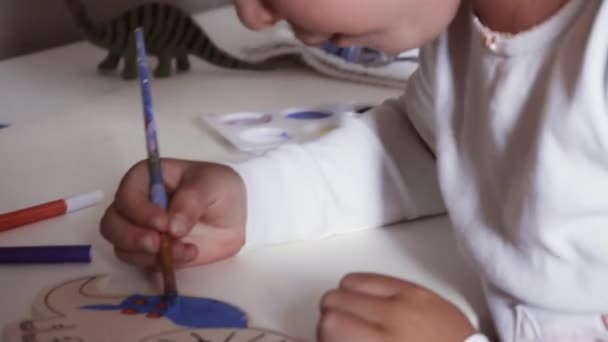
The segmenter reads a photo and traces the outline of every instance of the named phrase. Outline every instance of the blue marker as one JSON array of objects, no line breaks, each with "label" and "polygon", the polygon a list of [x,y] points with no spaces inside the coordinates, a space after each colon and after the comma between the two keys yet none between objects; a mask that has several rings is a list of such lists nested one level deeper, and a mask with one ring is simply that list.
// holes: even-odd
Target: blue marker
[{"label": "blue marker", "polygon": [[67,263],[91,263],[91,245],[73,245],[71,246],[34,246],[12,247],[0,247],[0,264],[44,264]]},{"label": "blue marker", "polygon": [[[168,205],[168,199],[163,180],[161,169],[158,144],[151,93],[149,74],[146,62],[147,57],[142,28],[137,28],[135,33],[138,73],[142,99],[145,128],[147,155],[148,153],[148,166],[150,181],[150,200],[162,209],[167,209]],[[172,242],[170,237],[165,233],[161,235],[160,260],[163,277],[164,289],[166,297],[170,299],[177,297],[177,290],[175,276],[175,271],[172,258]]]}]

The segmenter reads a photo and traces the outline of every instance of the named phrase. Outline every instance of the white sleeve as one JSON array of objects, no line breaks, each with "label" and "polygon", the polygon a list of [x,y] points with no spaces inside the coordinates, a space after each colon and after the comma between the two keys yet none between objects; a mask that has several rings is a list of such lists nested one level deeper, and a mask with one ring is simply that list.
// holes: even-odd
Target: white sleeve
[{"label": "white sleeve", "polygon": [[[342,126],[317,141],[301,145],[286,145],[257,158],[232,166],[243,179],[247,190],[247,246],[297,240],[311,240],[365,228],[376,227],[403,220],[444,213],[444,206],[439,190],[434,156],[426,137],[422,139],[406,112],[405,102],[409,100],[405,96],[399,99],[389,100],[361,118],[347,118]],[[416,87],[408,87],[409,96],[418,96],[420,92]],[[419,97],[413,102],[421,102]]]}]

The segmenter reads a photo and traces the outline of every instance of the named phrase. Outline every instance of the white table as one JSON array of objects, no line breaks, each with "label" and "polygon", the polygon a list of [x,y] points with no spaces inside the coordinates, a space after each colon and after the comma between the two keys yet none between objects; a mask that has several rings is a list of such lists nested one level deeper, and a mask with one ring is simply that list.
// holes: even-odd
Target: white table
[{"label": "white table", "polygon": [[[0,213],[64,196],[101,188],[107,193],[104,205],[0,234],[0,246],[43,244],[93,244],[93,263],[89,265],[0,266],[0,327],[11,321],[29,316],[32,298],[45,287],[67,279],[102,273],[112,273],[120,293],[132,278],[131,287],[143,279],[137,271],[114,258],[110,246],[98,234],[98,222],[110,200],[120,178],[131,165],[145,156],[138,83],[123,81],[117,77],[101,77],[95,73],[95,66],[104,54],[87,44],[82,43],[0,63],[0,122],[11,122],[14,126],[0,131]],[[178,280],[181,291],[193,295],[216,297],[237,304],[250,313],[254,325],[282,331],[297,337],[313,340],[318,300],[324,291],[335,286],[342,275],[350,271],[377,271],[407,278],[424,284],[457,303],[474,320],[486,313],[477,277],[460,256],[445,218],[436,218],[379,229],[374,229],[321,241],[305,242],[262,248],[221,263],[179,271]],[[239,160],[245,156],[228,150],[195,123],[201,113],[273,109],[309,104],[362,101],[378,102],[387,97],[399,94],[396,90],[346,83],[329,79],[303,69],[296,69],[265,72],[239,72],[214,68],[197,61],[191,73],[153,82],[162,156],[223,161]]]}]

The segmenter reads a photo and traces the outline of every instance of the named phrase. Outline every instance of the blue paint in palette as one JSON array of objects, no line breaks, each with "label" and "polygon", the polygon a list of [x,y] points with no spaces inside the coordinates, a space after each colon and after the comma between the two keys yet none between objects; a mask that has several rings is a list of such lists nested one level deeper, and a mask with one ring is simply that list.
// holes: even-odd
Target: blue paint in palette
[{"label": "blue paint in palette", "polygon": [[128,315],[133,315],[144,314],[151,319],[156,319],[165,317],[177,325],[190,328],[247,328],[247,318],[245,313],[239,309],[226,303],[212,299],[181,296],[178,296],[173,304],[168,305],[165,296],[148,296],[136,294],[126,298],[118,305],[107,304],[91,305],[80,307],[80,309],[87,310],[112,311],[119,311],[123,314]]},{"label": "blue paint in palette", "polygon": [[286,117],[290,119],[303,120],[316,120],[328,118],[332,116],[332,114],[330,113],[318,111],[303,111],[299,112],[294,112],[286,115]]}]

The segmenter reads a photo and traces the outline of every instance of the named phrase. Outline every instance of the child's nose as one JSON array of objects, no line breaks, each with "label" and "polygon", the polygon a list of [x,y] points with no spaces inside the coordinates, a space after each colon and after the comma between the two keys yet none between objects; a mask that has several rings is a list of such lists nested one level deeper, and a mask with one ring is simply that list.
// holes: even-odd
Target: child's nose
[{"label": "child's nose", "polygon": [[245,26],[252,30],[261,30],[272,26],[279,20],[278,16],[262,3],[262,0],[236,0],[235,3],[240,20]]}]

